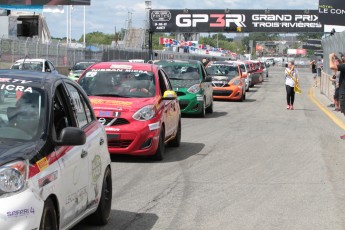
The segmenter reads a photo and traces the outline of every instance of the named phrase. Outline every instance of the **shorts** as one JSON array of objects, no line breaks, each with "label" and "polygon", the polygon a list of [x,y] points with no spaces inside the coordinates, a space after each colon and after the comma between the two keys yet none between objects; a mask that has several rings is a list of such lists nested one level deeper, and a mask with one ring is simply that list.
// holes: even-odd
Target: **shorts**
[{"label": "shorts", "polygon": [[335,100],[339,100],[339,88],[338,86],[335,90],[334,97]]},{"label": "shorts", "polygon": [[340,108],[341,112],[345,114],[345,94],[340,94],[339,96],[339,100]]}]

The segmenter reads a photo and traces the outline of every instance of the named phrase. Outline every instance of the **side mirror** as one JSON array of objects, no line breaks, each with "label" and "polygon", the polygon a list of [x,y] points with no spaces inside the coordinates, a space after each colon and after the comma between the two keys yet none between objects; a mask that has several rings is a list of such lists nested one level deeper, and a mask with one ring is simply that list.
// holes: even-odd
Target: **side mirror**
[{"label": "side mirror", "polygon": [[204,82],[212,82],[212,77],[211,76],[207,76],[204,80]]},{"label": "side mirror", "polygon": [[81,145],[85,144],[86,140],[86,136],[84,131],[79,128],[73,127],[67,127],[61,130],[60,138],[57,142],[57,145],[60,146],[64,145],[69,146],[74,146]]},{"label": "side mirror", "polygon": [[163,97],[162,99],[165,100],[174,100],[178,97],[177,96],[176,92],[169,90],[168,90],[164,92]]},{"label": "side mirror", "polygon": [[247,72],[242,72],[242,78],[247,78]]}]

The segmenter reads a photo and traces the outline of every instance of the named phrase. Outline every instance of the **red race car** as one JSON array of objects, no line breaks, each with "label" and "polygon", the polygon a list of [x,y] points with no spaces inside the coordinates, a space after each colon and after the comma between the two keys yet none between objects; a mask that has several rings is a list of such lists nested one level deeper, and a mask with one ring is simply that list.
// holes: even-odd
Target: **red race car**
[{"label": "red race car", "polygon": [[108,139],[108,149],[111,154],[125,154],[143,156],[154,156],[155,159],[162,160],[165,150],[165,143],[177,147],[180,145],[181,137],[181,114],[177,96],[172,87],[164,71],[158,67],[152,64],[142,63],[118,62],[100,62],[89,67],[81,76],[78,82],[86,92],[89,97],[97,117],[98,121],[104,125]]}]

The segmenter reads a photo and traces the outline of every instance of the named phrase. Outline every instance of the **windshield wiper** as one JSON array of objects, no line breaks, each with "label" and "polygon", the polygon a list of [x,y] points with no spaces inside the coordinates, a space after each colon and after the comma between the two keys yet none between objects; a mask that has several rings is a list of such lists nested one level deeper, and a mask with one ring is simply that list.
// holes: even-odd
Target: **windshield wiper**
[{"label": "windshield wiper", "polygon": [[118,94],[95,94],[90,96],[96,96],[111,97],[117,97],[128,98],[128,96],[126,96]]},{"label": "windshield wiper", "polygon": [[171,77],[168,78],[171,80],[186,80],[184,79]]}]

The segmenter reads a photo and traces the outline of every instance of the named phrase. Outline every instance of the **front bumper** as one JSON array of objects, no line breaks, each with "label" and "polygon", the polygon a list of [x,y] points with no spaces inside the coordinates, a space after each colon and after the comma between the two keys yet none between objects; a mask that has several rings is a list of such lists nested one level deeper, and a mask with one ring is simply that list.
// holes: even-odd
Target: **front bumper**
[{"label": "front bumper", "polygon": [[202,107],[204,102],[204,98],[203,95],[199,94],[190,94],[183,96],[179,96],[178,99],[180,107],[181,113],[186,114],[199,114],[204,111],[202,111]]},{"label": "front bumper", "polygon": [[121,154],[141,156],[145,156],[154,155],[158,147],[159,138],[161,125],[159,121],[148,122],[148,121],[136,121],[129,125],[125,125],[118,127],[111,127],[105,126],[106,131],[108,139],[108,149],[110,154]]},{"label": "front bumper", "polygon": [[27,229],[29,230],[34,229],[39,229],[41,219],[44,205],[44,201],[39,199],[39,196],[35,195],[33,191],[29,189],[27,189],[22,192],[13,195],[8,197],[0,198],[0,228],[8,230]]},{"label": "front bumper", "polygon": [[243,91],[243,87],[241,86],[233,86],[231,87],[213,87],[213,98],[216,99],[237,100],[240,100],[242,97]]}]

